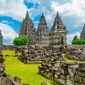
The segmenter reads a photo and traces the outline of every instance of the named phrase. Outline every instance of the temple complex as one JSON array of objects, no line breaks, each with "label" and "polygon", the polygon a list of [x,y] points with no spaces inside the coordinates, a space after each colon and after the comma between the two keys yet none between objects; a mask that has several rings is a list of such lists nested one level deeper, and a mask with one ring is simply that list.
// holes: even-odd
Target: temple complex
[{"label": "temple complex", "polygon": [[50,32],[45,18],[45,17],[43,13],[42,13],[39,24],[38,23],[38,27],[36,30],[33,23],[32,22],[32,21],[29,16],[28,12],[27,11],[25,19],[22,21],[22,24],[20,30],[19,35],[24,35],[28,36],[28,37],[30,41],[29,45],[36,45],[40,47],[46,47],[50,45],[55,45],[53,46],[62,45],[66,45],[67,44],[66,41],[66,37],[67,33],[66,26],[64,25],[58,12],[57,13],[57,14],[51,29],[50,28]]}]

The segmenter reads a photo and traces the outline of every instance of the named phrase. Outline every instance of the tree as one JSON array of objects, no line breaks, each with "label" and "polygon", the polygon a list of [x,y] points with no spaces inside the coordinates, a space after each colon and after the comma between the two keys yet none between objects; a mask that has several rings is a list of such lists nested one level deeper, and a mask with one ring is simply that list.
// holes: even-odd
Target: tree
[{"label": "tree", "polygon": [[14,45],[26,45],[30,42],[29,41],[28,37],[24,36],[18,36],[20,37],[16,37],[13,42]]},{"label": "tree", "polygon": [[73,39],[72,44],[85,44],[85,39],[81,38],[79,39],[74,40]]}]

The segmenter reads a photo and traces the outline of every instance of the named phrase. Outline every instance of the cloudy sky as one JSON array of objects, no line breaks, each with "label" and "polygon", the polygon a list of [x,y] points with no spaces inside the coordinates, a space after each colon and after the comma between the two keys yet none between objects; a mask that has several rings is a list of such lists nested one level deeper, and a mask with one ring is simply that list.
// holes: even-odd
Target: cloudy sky
[{"label": "cloudy sky", "polygon": [[20,27],[22,21],[25,16],[27,9],[28,11],[30,16],[33,21],[34,24],[37,29],[37,25],[40,19],[42,12],[43,12],[46,18],[48,25],[49,29],[50,29],[52,25],[57,12],[58,10],[59,12],[64,24],[67,26],[68,33],[67,38],[68,43],[71,43],[72,39],[75,36],[73,35],[77,35],[79,38],[80,33],[82,30],[83,26],[85,22],[85,0],[0,0],[0,29],[2,32],[4,40],[4,44],[12,44],[13,39],[18,35]]}]

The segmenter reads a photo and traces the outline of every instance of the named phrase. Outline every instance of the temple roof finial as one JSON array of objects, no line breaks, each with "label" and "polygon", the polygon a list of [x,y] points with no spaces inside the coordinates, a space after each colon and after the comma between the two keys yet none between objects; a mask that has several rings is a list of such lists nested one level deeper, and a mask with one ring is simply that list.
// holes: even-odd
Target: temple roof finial
[{"label": "temple roof finial", "polygon": [[57,16],[59,16],[59,12],[57,10]]},{"label": "temple roof finial", "polygon": [[58,10],[57,13],[55,20],[56,24],[64,25],[63,24],[63,23],[60,16]]},{"label": "temple roof finial", "polygon": [[26,15],[26,17],[24,18],[29,19],[29,14],[27,10]]},{"label": "temple roof finial", "polygon": [[44,13],[42,13],[41,20],[44,18],[45,20]]}]

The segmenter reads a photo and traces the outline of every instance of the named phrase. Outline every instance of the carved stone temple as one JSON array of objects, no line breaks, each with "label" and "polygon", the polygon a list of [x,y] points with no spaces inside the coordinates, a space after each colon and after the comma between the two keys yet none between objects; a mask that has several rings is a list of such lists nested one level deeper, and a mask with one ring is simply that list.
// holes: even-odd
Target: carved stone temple
[{"label": "carved stone temple", "polygon": [[46,47],[50,45],[66,45],[67,43],[66,42],[66,38],[67,32],[66,27],[63,23],[60,16],[59,15],[58,11],[57,14],[51,29],[50,32],[45,18],[45,17],[43,13],[42,13],[38,26],[38,27],[36,30],[33,23],[29,16],[28,11],[26,14],[26,17],[23,19],[19,33],[20,37],[22,35],[28,36],[28,37],[30,41],[29,45],[35,45],[41,47]]}]

